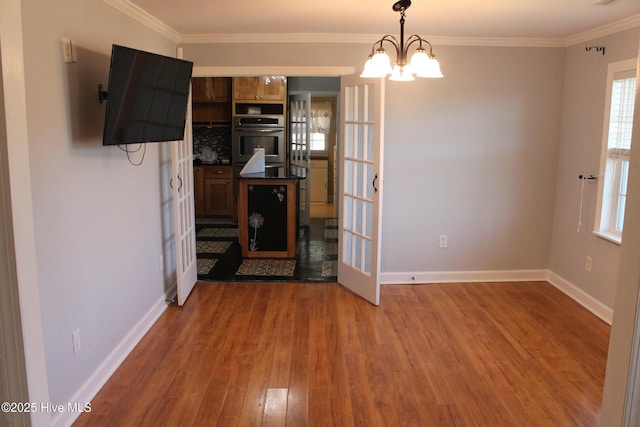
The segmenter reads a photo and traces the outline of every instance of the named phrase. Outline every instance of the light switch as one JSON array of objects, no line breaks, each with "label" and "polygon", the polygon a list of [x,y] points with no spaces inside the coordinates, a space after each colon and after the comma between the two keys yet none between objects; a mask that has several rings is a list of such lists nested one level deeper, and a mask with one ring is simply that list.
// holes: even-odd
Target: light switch
[{"label": "light switch", "polygon": [[63,59],[65,63],[77,62],[77,57],[75,51],[74,41],[67,37],[63,37],[62,40]]}]

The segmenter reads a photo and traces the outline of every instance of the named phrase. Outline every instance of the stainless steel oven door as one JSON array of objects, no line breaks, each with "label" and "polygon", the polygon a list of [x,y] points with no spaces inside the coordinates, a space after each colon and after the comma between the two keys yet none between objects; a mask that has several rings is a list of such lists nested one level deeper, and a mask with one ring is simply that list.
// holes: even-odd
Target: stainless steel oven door
[{"label": "stainless steel oven door", "polygon": [[244,163],[248,161],[254,153],[254,149],[262,147],[265,151],[265,163],[284,163],[286,158],[285,151],[284,128],[234,128],[235,163]]}]

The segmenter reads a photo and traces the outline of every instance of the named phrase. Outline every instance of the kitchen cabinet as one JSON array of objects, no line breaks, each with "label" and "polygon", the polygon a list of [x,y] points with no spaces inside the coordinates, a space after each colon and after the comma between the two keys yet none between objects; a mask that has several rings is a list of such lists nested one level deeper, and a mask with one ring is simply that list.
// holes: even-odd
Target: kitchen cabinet
[{"label": "kitchen cabinet", "polygon": [[285,102],[286,98],[286,77],[280,76],[257,76],[253,77],[235,77],[233,80],[233,95],[234,101],[268,101]]},{"label": "kitchen cabinet", "polygon": [[232,166],[206,166],[204,173],[204,181],[205,211],[207,216],[232,216],[233,212],[233,189]]},{"label": "kitchen cabinet", "polygon": [[200,77],[192,79],[192,119],[194,123],[220,124],[230,126],[232,114],[231,93],[231,78],[227,77]]},{"label": "kitchen cabinet", "polygon": [[231,102],[231,79],[227,77],[197,77],[192,79],[192,100],[195,102]]},{"label": "kitchen cabinet", "polygon": [[328,199],[328,160],[311,160],[310,181],[310,203],[327,203]]},{"label": "kitchen cabinet", "polygon": [[233,185],[232,166],[203,165],[194,167],[194,192],[196,216],[200,217],[221,216],[232,217],[234,212],[234,196]]}]

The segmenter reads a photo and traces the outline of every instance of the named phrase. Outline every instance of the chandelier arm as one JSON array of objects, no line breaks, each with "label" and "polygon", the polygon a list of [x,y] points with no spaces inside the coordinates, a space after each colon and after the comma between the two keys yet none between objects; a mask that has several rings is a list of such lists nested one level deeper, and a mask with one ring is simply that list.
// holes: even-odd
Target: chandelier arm
[{"label": "chandelier arm", "polygon": [[432,56],[432,46],[430,42],[423,38],[418,35],[414,34],[409,37],[408,42],[405,47],[405,48],[404,52],[406,56],[408,53],[409,47],[413,44],[419,41],[420,47],[422,47],[422,43],[424,43],[429,46],[429,55]]},{"label": "chandelier arm", "polygon": [[383,46],[383,42],[387,42],[393,45],[396,51],[396,56],[398,55],[401,50],[401,47],[397,39],[392,35],[385,35],[379,40],[374,44],[374,46],[378,44],[381,48]]}]

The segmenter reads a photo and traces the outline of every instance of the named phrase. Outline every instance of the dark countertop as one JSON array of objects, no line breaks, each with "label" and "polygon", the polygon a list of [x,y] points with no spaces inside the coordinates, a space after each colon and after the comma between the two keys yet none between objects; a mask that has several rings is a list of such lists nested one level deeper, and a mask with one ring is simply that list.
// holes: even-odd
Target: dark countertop
[{"label": "dark countertop", "polygon": [[273,179],[285,179],[296,180],[301,179],[295,176],[289,175],[282,172],[277,173],[263,172],[255,173],[248,174],[238,175],[238,178],[243,179],[262,179],[266,180]]},{"label": "dark countertop", "polygon": [[197,159],[193,161],[194,166],[229,166],[229,167],[233,166],[230,162],[226,163],[222,163],[221,161],[209,162],[204,162],[198,159]]}]

